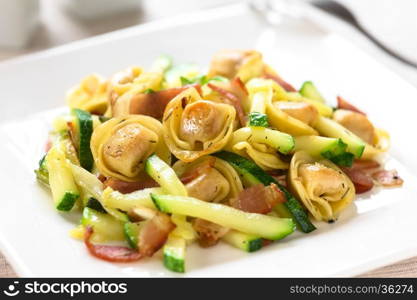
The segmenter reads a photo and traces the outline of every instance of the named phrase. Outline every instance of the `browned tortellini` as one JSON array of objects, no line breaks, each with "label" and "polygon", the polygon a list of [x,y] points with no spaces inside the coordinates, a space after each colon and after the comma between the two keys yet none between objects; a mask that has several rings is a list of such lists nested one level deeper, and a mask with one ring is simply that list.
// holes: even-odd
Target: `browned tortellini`
[{"label": "browned tortellini", "polygon": [[204,156],[191,163],[186,163],[178,160],[174,165],[173,168],[177,174],[183,181],[187,189],[188,195],[208,202],[224,202],[230,199],[238,196],[239,192],[243,190],[242,183],[238,174],[231,165],[221,159],[210,156]]},{"label": "browned tortellini", "polygon": [[[113,117],[121,117],[129,115],[134,113],[135,107],[135,99],[139,96],[143,94],[148,90],[156,90],[160,89],[163,78],[163,74],[158,72],[141,72],[137,77],[133,78],[133,81],[122,84],[116,85],[115,87],[118,92],[117,96],[112,101],[111,109]],[[130,80],[128,76],[126,80]]]},{"label": "browned tortellini", "polygon": [[208,76],[211,77],[219,75],[230,79],[238,77],[244,82],[245,82],[252,78],[262,76],[264,69],[264,64],[262,59],[262,55],[260,52],[253,50],[222,50],[214,55],[212,59]]},{"label": "browned tortellini", "polygon": [[314,125],[314,124],[317,119],[319,114],[316,108],[311,104],[304,102],[280,101],[276,101],[272,103],[274,107],[282,111],[292,117],[310,126]]},{"label": "browned tortellini", "polygon": [[390,145],[390,139],[389,134],[385,131],[381,129],[375,127],[367,117],[366,115],[356,112],[349,110],[339,109],[334,112],[333,119],[334,120],[363,140],[366,144],[362,159],[373,159],[382,153],[387,151]]},{"label": "browned tortellini", "polygon": [[121,118],[113,118],[102,124],[94,130],[91,141],[91,148],[95,163],[100,173],[107,177],[113,177],[124,181],[128,181],[132,182],[137,181],[141,178],[141,172],[144,167],[145,161],[151,154],[155,153],[162,159],[168,162],[170,161],[170,153],[163,139],[163,131],[161,123],[157,120],[151,117],[138,115]]},{"label": "browned tortellini", "polygon": [[203,100],[195,88],[189,88],[177,96],[169,102],[165,110],[163,118],[164,136],[167,144],[171,152],[179,159],[185,162],[191,162],[204,155],[210,154],[220,150],[227,144],[234,130],[233,126],[236,113],[234,108],[230,105]]},{"label": "browned tortellini", "polygon": [[109,97],[110,105],[113,106],[118,98],[119,97],[131,89],[133,84],[134,80],[140,76],[143,72],[142,68],[135,66],[133,66],[126,69],[116,73],[110,78],[109,83]]},{"label": "browned tortellini", "polygon": [[304,102],[286,101],[290,97],[286,91],[274,81],[269,79],[255,78],[250,81],[247,85],[249,85],[249,90],[257,91],[258,89],[271,90],[271,95],[265,99],[265,111],[268,116],[269,123],[275,128],[283,132],[288,133],[294,136],[311,135],[318,135],[317,131],[308,124],[310,123],[314,123],[315,118],[318,114],[316,110],[313,106],[304,104]]},{"label": "browned tortellini", "polygon": [[355,199],[355,187],[349,178],[333,163],[325,159],[318,160],[312,157],[304,151],[299,151],[294,154],[291,161],[288,178],[287,178],[290,189],[301,201],[316,221],[335,221],[343,210]]},{"label": "browned tortellini", "polygon": [[66,100],[70,108],[76,108],[84,110],[92,113],[99,114],[104,114],[108,107],[108,83],[105,79],[95,73],[86,77],[76,86],[69,90],[66,96]]}]

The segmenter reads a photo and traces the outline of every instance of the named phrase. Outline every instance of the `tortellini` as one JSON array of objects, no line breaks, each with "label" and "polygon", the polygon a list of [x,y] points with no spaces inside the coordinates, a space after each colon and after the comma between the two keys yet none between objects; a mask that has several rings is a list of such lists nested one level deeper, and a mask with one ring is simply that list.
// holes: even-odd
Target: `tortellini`
[{"label": "tortellini", "polygon": [[243,189],[242,183],[239,176],[232,166],[221,159],[210,156],[204,156],[191,163],[186,163],[178,160],[174,165],[173,168],[180,178],[189,173],[189,179],[185,184],[189,196],[210,202],[224,202],[237,196]]},{"label": "tortellini", "polygon": [[134,113],[135,102],[135,98],[140,95],[150,90],[156,90],[160,89],[162,83],[163,77],[162,73],[154,72],[142,72],[138,77],[134,79],[132,83],[126,85],[121,89],[127,88],[127,91],[124,92],[112,102],[112,117],[121,117],[129,115]]},{"label": "tortellini", "polygon": [[280,110],[292,117],[310,126],[314,124],[318,116],[318,112],[316,108],[311,104],[303,102],[280,101],[276,101],[272,103],[275,108]]},{"label": "tortellini", "polygon": [[388,150],[390,143],[390,139],[389,134],[385,131],[381,129],[375,128],[374,126],[364,114],[348,110],[339,109],[334,112],[333,119],[347,129],[357,136],[366,143],[364,152],[361,159],[371,159]]},{"label": "tortellini", "polygon": [[347,207],[355,199],[355,187],[351,181],[336,165],[329,161],[324,159],[319,160],[315,159],[303,151],[298,151],[293,155],[290,166],[289,173],[287,180],[291,191],[299,198],[316,221],[335,221],[338,217],[341,211]]},{"label": "tortellini", "polygon": [[366,144],[364,152],[362,156],[362,159],[372,159],[388,150],[390,146],[390,137],[388,132],[382,129],[376,127],[375,132],[375,136],[374,143],[373,145],[367,144]]},{"label": "tortellini", "polygon": [[238,77],[244,82],[245,82],[252,78],[261,76],[264,70],[264,64],[262,58],[262,54],[257,51],[253,50],[224,50],[215,54],[211,62],[210,69],[208,75],[210,77],[219,75],[230,79]]},{"label": "tortellini", "polygon": [[[309,125],[309,123],[314,123],[316,114],[317,116],[318,114],[314,106],[310,105],[300,105],[299,102],[289,102],[285,100],[289,97],[287,92],[273,80],[256,78],[250,81],[251,85],[259,87],[255,91],[262,87],[262,89],[266,91],[267,89],[271,90],[270,95],[265,101],[265,110],[268,117],[268,122],[275,128],[283,132],[285,132],[295,136],[308,135],[318,135],[317,131]],[[313,112],[312,116],[307,114]],[[286,101],[283,103],[280,101]]]},{"label": "tortellini", "polygon": [[113,75],[110,80],[109,85],[110,101],[110,105],[113,106],[118,98],[119,97],[132,88],[133,82],[144,72],[141,68],[136,66],[132,66]]},{"label": "tortellini", "polygon": [[165,110],[163,118],[164,136],[167,144],[171,152],[179,159],[185,162],[191,162],[204,155],[210,154],[220,150],[225,146],[231,137],[234,129],[233,125],[236,115],[235,109],[230,105],[203,100],[195,88],[189,88],[177,96],[169,102]]},{"label": "tortellini", "polygon": [[108,107],[108,101],[109,97],[108,92],[108,82],[95,73],[84,78],[79,84],[68,91],[66,98],[69,107],[81,109],[92,113],[99,114],[104,114]]},{"label": "tortellini", "polygon": [[111,177],[130,182],[138,181],[141,177],[145,161],[151,154],[155,153],[161,158],[169,162],[170,160],[170,153],[163,139],[163,131],[161,123],[151,117],[138,115],[121,118],[114,118],[102,124],[94,130],[91,141],[91,147],[95,163],[100,173],[107,177]]}]

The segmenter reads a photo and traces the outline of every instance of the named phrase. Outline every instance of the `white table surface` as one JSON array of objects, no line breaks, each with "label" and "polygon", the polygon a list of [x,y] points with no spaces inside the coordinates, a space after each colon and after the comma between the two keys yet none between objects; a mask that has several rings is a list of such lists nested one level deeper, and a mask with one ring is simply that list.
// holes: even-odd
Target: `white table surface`
[{"label": "white table surface", "polygon": [[[63,0],[41,0],[41,23],[35,32],[28,46],[24,49],[0,49],[0,61],[58,46],[77,40],[147,22],[176,14],[189,12],[230,3],[241,2],[241,0],[142,0],[139,9],[96,20],[80,20],[65,12],[62,8]],[[339,0],[349,6],[363,24],[382,41],[387,42],[390,46],[398,44],[398,49],[409,57],[413,56],[417,59],[417,26],[417,0]],[[417,87],[417,69],[407,66],[386,54],[377,48],[363,36],[348,25],[333,18],[323,18],[322,23],[328,26],[350,40],[366,52],[370,54],[386,66]],[[368,277],[417,277],[417,257],[364,274],[361,276]],[[12,277],[17,276],[0,253],[0,277]]]}]

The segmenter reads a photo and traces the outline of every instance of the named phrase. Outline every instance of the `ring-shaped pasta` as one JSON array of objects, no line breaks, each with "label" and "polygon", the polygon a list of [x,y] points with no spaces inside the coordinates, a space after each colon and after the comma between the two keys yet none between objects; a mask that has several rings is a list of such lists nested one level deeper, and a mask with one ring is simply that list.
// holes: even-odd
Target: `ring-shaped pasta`
[{"label": "ring-shaped pasta", "polygon": [[324,159],[316,159],[309,155],[303,151],[298,151],[293,156],[291,162],[287,180],[290,189],[304,205],[313,217],[318,221],[335,221],[338,217],[342,210],[346,208],[355,199],[355,188],[348,176],[341,171],[337,166],[328,160]]},{"label": "ring-shaped pasta", "polygon": [[163,118],[164,135],[166,143],[173,154],[179,159],[185,162],[191,162],[202,156],[216,152],[222,149],[228,142],[232,135],[235,126],[233,126],[236,114],[235,109],[231,105],[202,100],[199,94],[195,88],[189,88],[177,96],[169,102],[165,110]]},{"label": "ring-shaped pasta", "polygon": [[92,74],[82,79],[78,85],[74,87],[69,90],[66,96],[66,100],[70,108],[76,108],[84,110],[92,113],[99,114],[104,114],[108,107],[108,101],[109,97],[108,92],[108,83],[105,79],[100,76],[96,74]]},{"label": "ring-shaped pasta", "polygon": [[100,173],[107,177],[113,177],[124,181],[133,182],[139,180],[146,160],[151,154],[155,153],[166,162],[170,162],[170,153],[163,139],[163,131],[161,123],[152,117],[140,115],[133,115],[123,118],[113,118],[102,124],[94,130],[91,141],[91,148],[95,163]]},{"label": "ring-shaped pasta", "polygon": [[243,190],[243,186],[238,174],[230,164],[221,159],[210,156],[204,156],[190,163],[178,161],[172,167],[180,178],[186,174],[195,174],[185,185],[188,191],[188,195],[209,202],[225,202],[232,198],[237,197],[239,193]]},{"label": "ring-shaped pasta", "polygon": [[364,159],[373,159],[385,152],[389,149],[390,145],[390,137],[388,132],[382,129],[375,128],[375,141],[374,145],[367,144],[366,143],[364,152],[361,158]]}]

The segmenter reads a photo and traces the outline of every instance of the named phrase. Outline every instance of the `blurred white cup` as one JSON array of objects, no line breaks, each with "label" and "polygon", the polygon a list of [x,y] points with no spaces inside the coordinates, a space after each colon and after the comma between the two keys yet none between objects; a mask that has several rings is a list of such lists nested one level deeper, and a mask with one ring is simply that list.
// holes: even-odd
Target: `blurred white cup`
[{"label": "blurred white cup", "polygon": [[139,7],[140,0],[66,0],[62,3],[65,5],[69,12],[78,17],[84,19],[93,19],[108,16],[112,14],[131,10]]},{"label": "blurred white cup", "polygon": [[16,48],[20,48],[26,45],[29,40],[32,33],[39,21],[39,0],[0,0],[0,47]]}]

